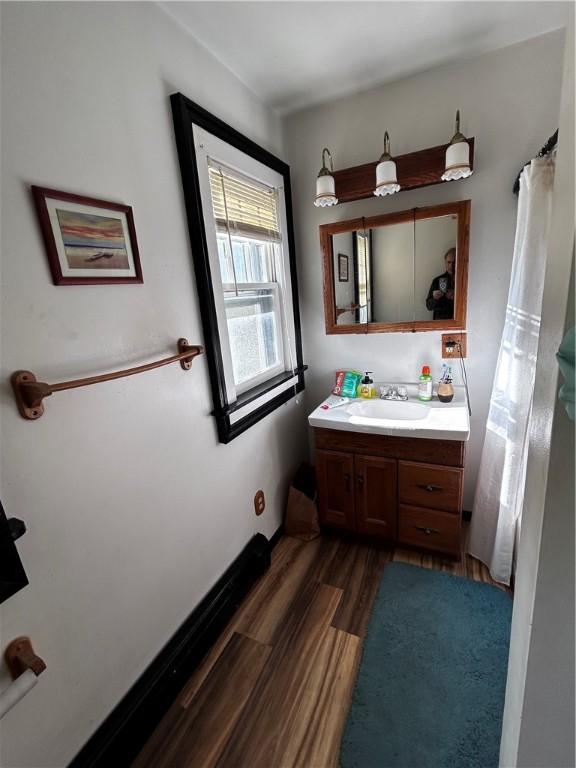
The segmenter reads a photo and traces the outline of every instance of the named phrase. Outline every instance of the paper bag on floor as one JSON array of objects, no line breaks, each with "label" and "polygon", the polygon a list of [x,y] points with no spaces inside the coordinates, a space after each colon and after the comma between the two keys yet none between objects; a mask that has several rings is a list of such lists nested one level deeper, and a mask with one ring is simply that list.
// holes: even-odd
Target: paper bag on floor
[{"label": "paper bag on floor", "polygon": [[291,486],[289,492],[285,524],[285,534],[307,541],[314,539],[320,534],[320,529],[316,504],[314,500],[310,498],[303,492]]}]

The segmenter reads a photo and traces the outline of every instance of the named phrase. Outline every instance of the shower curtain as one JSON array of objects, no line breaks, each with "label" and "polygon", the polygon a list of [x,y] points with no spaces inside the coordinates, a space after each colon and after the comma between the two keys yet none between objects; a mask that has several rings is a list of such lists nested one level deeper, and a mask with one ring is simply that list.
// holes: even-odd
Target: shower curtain
[{"label": "shower curtain", "polygon": [[534,159],[521,174],[515,242],[510,285],[504,326],[495,374],[472,514],[468,551],[487,565],[494,580],[506,584],[510,583],[516,536],[523,504],[530,417],[533,393],[550,219],[555,162],[552,156]]}]

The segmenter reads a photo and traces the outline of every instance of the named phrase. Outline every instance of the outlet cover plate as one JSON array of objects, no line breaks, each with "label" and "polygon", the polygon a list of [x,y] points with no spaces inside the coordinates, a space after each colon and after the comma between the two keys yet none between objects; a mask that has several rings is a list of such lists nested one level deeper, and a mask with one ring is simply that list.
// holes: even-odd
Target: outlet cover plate
[{"label": "outlet cover plate", "polygon": [[256,515],[259,516],[264,512],[265,508],[265,499],[263,490],[258,490],[254,498],[254,506]]},{"label": "outlet cover plate", "polygon": [[[463,358],[467,357],[467,334],[459,332],[449,333],[442,334],[442,359],[460,359],[460,351]],[[450,341],[454,341],[460,343],[460,350],[456,346],[452,352],[448,351],[446,345]]]}]

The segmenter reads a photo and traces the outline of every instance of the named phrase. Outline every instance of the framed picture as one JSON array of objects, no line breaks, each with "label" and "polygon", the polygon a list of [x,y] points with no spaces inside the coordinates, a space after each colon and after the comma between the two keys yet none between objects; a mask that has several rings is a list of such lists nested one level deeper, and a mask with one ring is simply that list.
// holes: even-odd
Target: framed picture
[{"label": "framed picture", "polygon": [[338,254],[338,278],[340,282],[348,282],[349,278],[349,271],[348,267],[349,265],[348,256],[344,254]]},{"label": "framed picture", "polygon": [[76,195],[51,189],[32,186],[33,195],[54,284],[59,285],[74,285],[132,283],[142,283],[143,280],[131,207],[125,205]]}]

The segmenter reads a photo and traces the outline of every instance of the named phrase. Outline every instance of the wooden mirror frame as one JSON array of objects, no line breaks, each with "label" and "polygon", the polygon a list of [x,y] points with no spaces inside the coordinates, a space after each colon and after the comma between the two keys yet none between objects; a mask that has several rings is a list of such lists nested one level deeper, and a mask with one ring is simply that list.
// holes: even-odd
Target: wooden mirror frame
[{"label": "wooden mirror frame", "polygon": [[[434,206],[412,209],[365,218],[363,217],[319,226],[323,265],[323,276],[326,334],[347,334],[452,330],[466,330],[468,271],[469,232],[471,200],[464,200]],[[344,325],[337,325],[338,314],[335,302],[332,236],[338,234],[400,223],[440,217],[448,215],[458,215],[456,290],[454,313],[453,319],[411,321],[394,323],[360,323]]]}]

